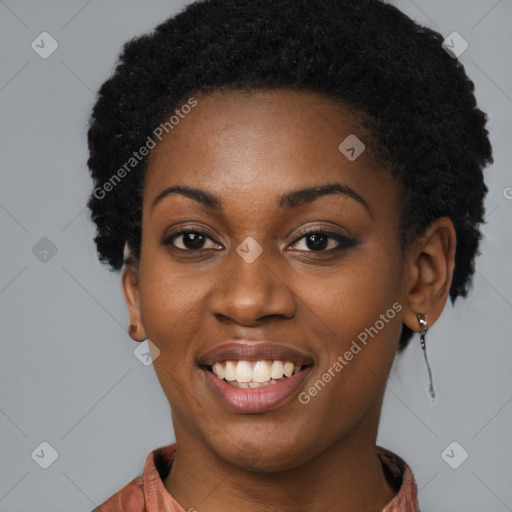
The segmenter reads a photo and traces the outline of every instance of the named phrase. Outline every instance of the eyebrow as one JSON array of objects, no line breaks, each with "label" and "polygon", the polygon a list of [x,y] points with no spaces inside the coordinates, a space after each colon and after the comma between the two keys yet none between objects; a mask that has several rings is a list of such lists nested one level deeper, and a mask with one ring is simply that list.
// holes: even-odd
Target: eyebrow
[{"label": "eyebrow", "polygon": [[[360,203],[373,218],[372,211],[368,203],[350,187],[337,183],[330,183],[321,186],[304,188],[291,191],[285,194],[280,197],[279,206],[280,210],[289,210],[297,208],[310,203],[321,197],[329,195],[341,195],[349,197]],[[157,204],[165,198],[173,194],[177,194],[194,200],[206,208],[216,212],[223,212],[223,207],[221,199],[214,195],[199,188],[184,186],[172,186],[164,190],[156,196],[152,203],[151,210],[153,210]]]}]

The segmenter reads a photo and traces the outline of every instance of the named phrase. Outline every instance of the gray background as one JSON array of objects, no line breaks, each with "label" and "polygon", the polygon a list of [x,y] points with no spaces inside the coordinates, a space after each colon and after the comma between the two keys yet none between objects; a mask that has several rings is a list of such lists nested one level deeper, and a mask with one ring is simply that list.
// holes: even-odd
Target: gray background
[{"label": "gray background", "polygon": [[[88,512],[140,473],[150,450],[174,441],[169,407],[151,366],[145,366],[132,354],[137,345],[126,334],[127,321],[118,274],[108,272],[97,260],[92,238],[95,232],[84,206],[92,186],[87,169],[86,123],[98,88],[111,72],[123,41],[149,30],[182,7],[185,2],[156,0],[68,1],[0,0],[0,119],[1,127],[0,220],[1,231],[0,302],[2,340],[0,366],[0,511]],[[427,393],[426,372],[417,337],[393,369],[385,399],[378,443],[402,455],[412,468],[418,484],[422,512],[502,512],[512,509],[512,383],[510,378],[512,293],[511,237],[512,189],[510,129],[512,117],[512,75],[510,70],[512,2],[508,0],[461,1],[398,0],[395,4],[412,18],[447,35],[456,30],[469,42],[469,48],[459,57],[476,86],[478,106],[488,113],[495,163],[485,171],[490,191],[486,199],[487,221],[472,292],[467,300],[459,299],[453,309],[449,302],[440,320],[428,331],[427,342],[438,399],[432,405]],[[59,48],[47,59],[42,59],[30,45],[43,30],[58,40]],[[30,455],[45,440],[57,450],[59,456],[48,469],[42,469]],[[470,454],[467,460],[455,470],[440,455],[454,440]],[[31,248],[43,237],[51,239],[57,254],[36,257]]]}]

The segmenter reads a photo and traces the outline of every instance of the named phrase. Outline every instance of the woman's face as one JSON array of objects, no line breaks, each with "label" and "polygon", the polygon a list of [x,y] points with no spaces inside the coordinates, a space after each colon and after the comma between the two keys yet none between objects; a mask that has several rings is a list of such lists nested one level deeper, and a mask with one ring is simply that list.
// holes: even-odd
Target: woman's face
[{"label": "woman's face", "polygon": [[[284,91],[228,92],[196,95],[197,105],[152,149],[143,194],[143,235],[138,279],[139,307],[146,336],[161,350],[153,365],[171,406],[176,434],[185,431],[231,466],[270,470],[296,467],[337,442],[359,433],[373,442],[386,381],[396,350],[402,326],[400,310],[404,296],[403,267],[398,242],[399,197],[395,181],[372,162],[369,145],[358,157],[361,146],[354,145],[354,135],[364,142],[367,138],[348,111],[336,103],[313,93]],[[286,361],[303,370],[291,377],[283,376]],[[171,192],[170,187],[194,188],[194,194]],[[251,387],[237,381],[265,380]],[[218,378],[224,373],[232,379],[234,370],[237,382]]]}]

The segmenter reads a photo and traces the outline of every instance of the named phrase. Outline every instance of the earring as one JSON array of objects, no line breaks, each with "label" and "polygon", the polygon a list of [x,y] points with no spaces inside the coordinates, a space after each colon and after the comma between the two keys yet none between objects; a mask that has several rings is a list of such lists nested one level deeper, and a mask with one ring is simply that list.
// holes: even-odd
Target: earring
[{"label": "earring", "polygon": [[134,339],[134,341],[138,341],[140,340],[136,340],[135,337],[137,330],[138,324],[130,324],[128,331],[129,334],[132,339]]},{"label": "earring", "polygon": [[432,377],[430,366],[427,358],[426,349],[425,338],[427,330],[427,315],[420,312],[417,316],[420,328],[420,342],[423,352],[428,372],[429,378],[429,391],[433,401],[435,397],[435,394],[433,386]]}]

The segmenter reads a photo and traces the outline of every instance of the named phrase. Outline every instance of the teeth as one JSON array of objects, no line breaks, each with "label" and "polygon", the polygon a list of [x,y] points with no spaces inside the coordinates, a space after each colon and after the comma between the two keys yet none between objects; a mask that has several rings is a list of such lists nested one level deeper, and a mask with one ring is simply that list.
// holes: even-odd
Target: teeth
[{"label": "teeth", "polygon": [[233,361],[226,361],[226,364],[224,370],[225,370],[225,374],[224,379],[227,381],[234,381],[235,379],[235,365]]},{"label": "teeth", "polygon": [[289,361],[269,360],[248,361],[242,360],[238,361],[228,360],[224,362],[217,362],[212,365],[212,372],[219,378],[229,382],[235,387],[248,388],[265,387],[276,383],[284,378],[288,378],[300,372],[301,366]]},{"label": "teeth", "polygon": [[282,378],[282,377],[284,373],[284,366],[283,362],[276,360],[272,362],[271,371],[271,378],[273,379],[277,379]]},{"label": "teeth", "polygon": [[292,376],[294,368],[294,364],[291,362],[286,362],[284,366],[284,374],[288,377]]},{"label": "teeth", "polygon": [[226,375],[226,372],[223,366],[219,363],[215,363],[212,367],[212,369],[213,373],[219,377],[220,379],[224,379]]},{"label": "teeth", "polygon": [[244,382],[245,383],[249,383],[252,379],[252,369],[250,364],[246,361],[239,361],[236,367],[235,376],[235,380],[240,383]]},{"label": "teeth", "polygon": [[265,361],[257,361],[252,369],[252,381],[259,383],[269,381],[271,377],[269,364]]}]

